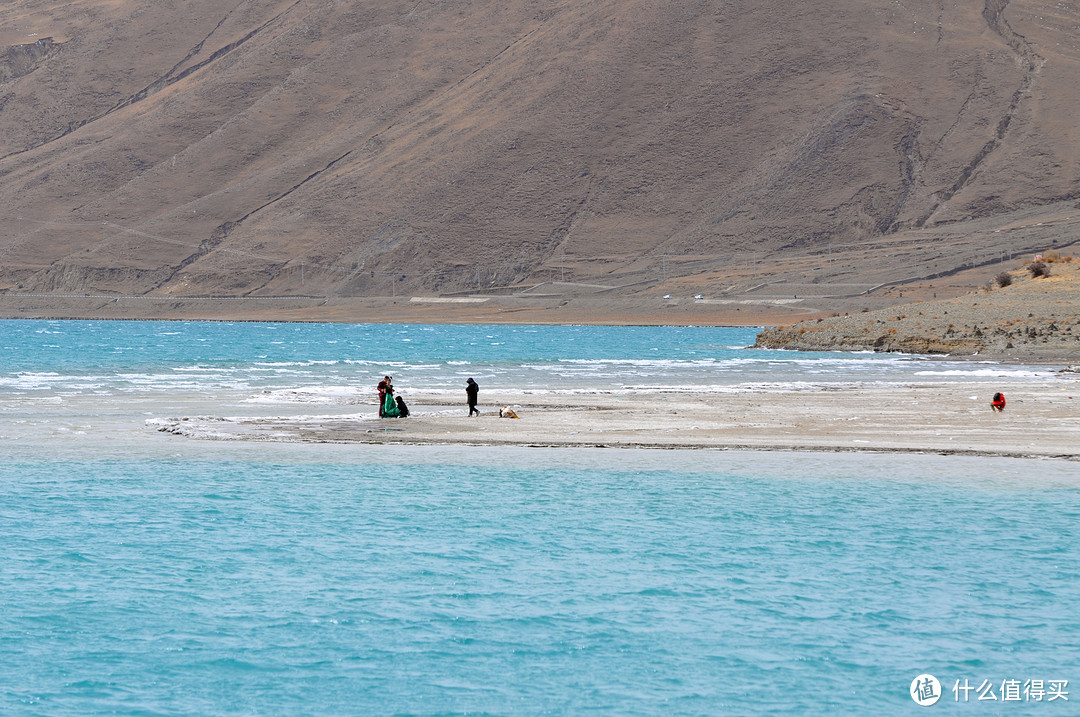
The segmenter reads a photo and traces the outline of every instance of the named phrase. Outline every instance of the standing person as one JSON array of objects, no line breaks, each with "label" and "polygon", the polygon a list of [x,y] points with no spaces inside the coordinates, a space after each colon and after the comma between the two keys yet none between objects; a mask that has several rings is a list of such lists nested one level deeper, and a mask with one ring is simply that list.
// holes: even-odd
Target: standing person
[{"label": "standing person", "polygon": [[379,417],[385,417],[384,407],[385,405],[385,400],[388,393],[392,395],[393,391],[392,386],[392,376],[384,376],[383,380],[379,382],[378,386],[379,398]]},{"label": "standing person", "polygon": [[477,408],[478,393],[479,387],[477,383],[472,378],[468,378],[467,381],[466,391],[469,410],[469,415],[471,418],[474,414],[478,416],[479,412]]},{"label": "standing person", "polygon": [[398,417],[402,415],[395,399],[392,383],[392,377],[386,376],[380,386],[384,386],[384,390],[380,392],[382,399],[382,404],[380,410],[380,418],[391,417]]}]

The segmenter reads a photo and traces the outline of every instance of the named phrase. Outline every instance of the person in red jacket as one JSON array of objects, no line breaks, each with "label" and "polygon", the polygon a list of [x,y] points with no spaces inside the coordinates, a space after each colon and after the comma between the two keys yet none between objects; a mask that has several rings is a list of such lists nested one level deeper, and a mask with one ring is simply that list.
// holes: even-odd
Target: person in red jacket
[{"label": "person in red jacket", "polygon": [[383,380],[379,382],[378,386],[379,400],[379,417],[385,417],[384,409],[386,394],[388,393],[393,394],[392,381],[392,376],[384,376]]},{"label": "person in red jacket", "polygon": [[992,399],[991,404],[993,410],[999,412],[1003,411],[1006,404],[1005,398],[1002,393],[998,392],[994,394]]}]

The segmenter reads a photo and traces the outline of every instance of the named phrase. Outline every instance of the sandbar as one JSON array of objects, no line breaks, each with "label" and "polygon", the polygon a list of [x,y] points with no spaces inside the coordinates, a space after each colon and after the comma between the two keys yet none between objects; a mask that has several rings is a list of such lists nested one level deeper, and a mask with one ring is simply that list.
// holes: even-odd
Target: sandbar
[{"label": "sandbar", "polygon": [[[699,449],[749,449],[898,452],[1080,459],[1080,374],[1056,373],[1037,378],[922,383],[818,385],[798,390],[732,388],[727,391],[650,393],[528,394],[485,391],[481,396],[481,416],[469,418],[465,404],[448,406],[445,398],[411,398],[412,415],[403,419],[378,419],[373,406],[350,416],[260,417],[179,417],[152,421],[154,429],[196,439],[253,440],[318,443]],[[996,390],[1005,393],[1008,405],[1001,413],[991,410],[990,400]],[[500,406],[514,406],[518,419],[498,417]]]}]

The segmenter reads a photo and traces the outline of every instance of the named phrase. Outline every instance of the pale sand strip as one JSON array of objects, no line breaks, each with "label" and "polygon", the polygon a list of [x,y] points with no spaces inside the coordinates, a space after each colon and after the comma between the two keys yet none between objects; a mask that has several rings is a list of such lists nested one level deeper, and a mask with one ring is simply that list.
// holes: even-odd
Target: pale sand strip
[{"label": "pale sand strip", "polygon": [[[956,454],[1080,458],[1080,380],[1067,375],[1036,380],[863,386],[807,391],[629,395],[533,396],[482,394],[482,416],[468,419],[465,408],[426,405],[422,400],[409,401],[415,414],[406,419],[323,419],[319,420],[255,419],[213,425],[214,438],[311,442],[670,448],[740,448],[797,450],[926,452]],[[172,422],[161,430],[198,436],[197,420]],[[994,391],[1004,391],[1009,404],[1003,413],[992,412],[989,403]],[[520,405],[520,419],[498,418],[497,405]]]}]

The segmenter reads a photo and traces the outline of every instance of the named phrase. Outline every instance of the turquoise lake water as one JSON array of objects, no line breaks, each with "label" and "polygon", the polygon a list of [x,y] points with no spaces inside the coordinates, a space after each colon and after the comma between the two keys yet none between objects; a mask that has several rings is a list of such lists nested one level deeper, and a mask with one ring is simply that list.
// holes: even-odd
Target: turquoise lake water
[{"label": "turquoise lake water", "polygon": [[[435,327],[109,322],[0,322],[0,715],[575,715],[900,715],[932,710],[970,714],[1076,714],[1080,685],[1080,472],[1074,462],[922,455],[318,445],[189,440],[157,433],[146,423],[161,415],[370,411],[371,378],[390,371],[411,390],[458,399],[464,374],[484,385],[545,392],[807,389],[847,382],[975,380],[989,372],[1038,378],[1044,369],[869,355],[795,354],[742,350],[754,333],[744,329],[620,329],[577,327]],[[920,708],[908,693],[913,678],[927,672],[941,680],[941,702]],[[1004,701],[1013,679],[1020,699]]]}]

